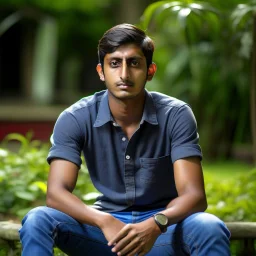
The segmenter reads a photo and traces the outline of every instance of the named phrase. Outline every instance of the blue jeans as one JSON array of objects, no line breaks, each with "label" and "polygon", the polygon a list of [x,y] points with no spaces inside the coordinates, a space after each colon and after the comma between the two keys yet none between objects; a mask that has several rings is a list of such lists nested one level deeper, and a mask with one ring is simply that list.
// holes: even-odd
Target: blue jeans
[{"label": "blue jeans", "polygon": [[[81,256],[89,255],[98,256],[112,256],[117,254],[111,252],[111,248],[107,245],[107,241],[99,228],[80,223],[71,217],[57,210],[46,207],[37,207],[29,212],[24,218],[22,222],[22,227],[20,231],[20,237],[23,249],[22,256],[32,256],[37,255],[44,256],[53,255],[53,247],[56,246],[68,255]],[[223,222],[213,215],[206,213],[197,213],[188,217],[180,223],[169,226],[167,232],[160,235],[157,239],[148,256],[165,256],[170,255],[181,256],[185,255],[202,256],[225,256],[230,255],[229,244],[230,233]],[[143,212],[126,212],[110,213],[114,216],[125,223],[135,223],[140,222],[149,218],[155,213],[160,211],[160,209]]]}]

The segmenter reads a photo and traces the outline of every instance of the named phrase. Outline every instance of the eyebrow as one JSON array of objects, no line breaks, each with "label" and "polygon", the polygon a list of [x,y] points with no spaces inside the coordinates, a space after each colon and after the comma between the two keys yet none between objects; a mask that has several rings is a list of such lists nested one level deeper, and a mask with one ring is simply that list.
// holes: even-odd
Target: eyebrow
[{"label": "eyebrow", "polygon": [[115,56],[110,56],[106,58],[109,60],[115,60],[122,61],[124,59],[130,61],[128,60],[139,59],[140,60],[144,58],[141,56],[136,55],[136,56],[123,57]]},{"label": "eyebrow", "polygon": [[108,54],[110,56],[105,56],[109,59],[124,59],[122,58],[129,59],[141,59],[145,56],[143,55],[137,54],[125,57],[124,57],[120,54],[118,52],[115,52]]}]

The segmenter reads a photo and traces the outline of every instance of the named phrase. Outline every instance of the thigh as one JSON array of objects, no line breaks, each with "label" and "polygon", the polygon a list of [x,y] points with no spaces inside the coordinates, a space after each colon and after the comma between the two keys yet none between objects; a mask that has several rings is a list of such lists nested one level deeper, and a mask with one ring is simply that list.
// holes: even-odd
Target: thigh
[{"label": "thigh", "polygon": [[39,229],[44,229],[44,233],[48,233],[49,235],[54,241],[55,246],[57,247],[67,254],[76,256],[83,255],[116,255],[111,252],[111,248],[107,245],[107,241],[104,236],[104,235],[100,229],[96,227],[80,223],[73,218],[66,214],[62,212],[52,208],[46,207],[38,207],[29,212],[25,218],[24,218],[23,222],[31,225],[33,222],[33,226],[42,227]]},{"label": "thigh", "polygon": [[181,256],[186,255],[230,255],[229,248],[229,240],[230,234],[224,223],[214,215],[202,212],[200,213],[196,213],[191,215],[182,221],[169,227],[168,228],[166,233],[160,235],[156,241],[151,251],[146,255],[151,256],[160,255],[164,256],[171,255],[177,255]]}]

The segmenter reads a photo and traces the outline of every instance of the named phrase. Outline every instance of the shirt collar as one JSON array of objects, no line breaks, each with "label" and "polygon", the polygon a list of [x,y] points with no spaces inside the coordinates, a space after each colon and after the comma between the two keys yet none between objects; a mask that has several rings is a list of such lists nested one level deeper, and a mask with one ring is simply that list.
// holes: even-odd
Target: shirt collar
[{"label": "shirt collar", "polygon": [[108,90],[106,90],[106,91],[103,95],[100,103],[98,112],[96,120],[94,124],[94,127],[99,127],[110,121],[114,121],[113,120],[110,110],[108,102]]},{"label": "shirt collar", "polygon": [[145,121],[153,125],[158,125],[157,117],[156,112],[156,110],[152,96],[147,90],[145,90],[145,94],[146,96],[144,109],[142,119],[140,123],[142,124]]},{"label": "shirt collar", "polygon": [[[110,110],[108,102],[108,90],[105,90],[107,91],[103,94],[99,107],[98,115],[94,124],[94,127],[98,127],[102,126],[108,122],[113,121],[114,121],[112,116]],[[146,95],[145,104],[143,112],[143,115],[140,123],[142,124],[145,121],[153,125],[158,125],[155,106],[151,94],[146,90],[145,89]]]}]

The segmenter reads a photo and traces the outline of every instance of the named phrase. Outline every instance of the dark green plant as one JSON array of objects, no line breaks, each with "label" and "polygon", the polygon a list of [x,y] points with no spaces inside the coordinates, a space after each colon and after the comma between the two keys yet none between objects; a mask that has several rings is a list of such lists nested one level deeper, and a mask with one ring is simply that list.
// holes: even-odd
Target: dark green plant
[{"label": "dark green plant", "polygon": [[[156,41],[156,48],[155,61],[159,67],[158,72],[148,89],[158,90],[186,101],[191,105],[197,118],[202,148],[204,149],[204,155],[209,158],[229,158],[234,143],[251,143],[250,120],[249,88],[250,80],[250,63],[249,59],[251,54],[250,33],[251,26],[248,20],[252,15],[255,8],[255,3],[240,5],[238,1],[217,1],[213,0],[205,2],[184,0],[178,1],[158,1],[148,6],[143,14],[140,25],[149,32]],[[247,27],[242,31],[240,26]]]}]

